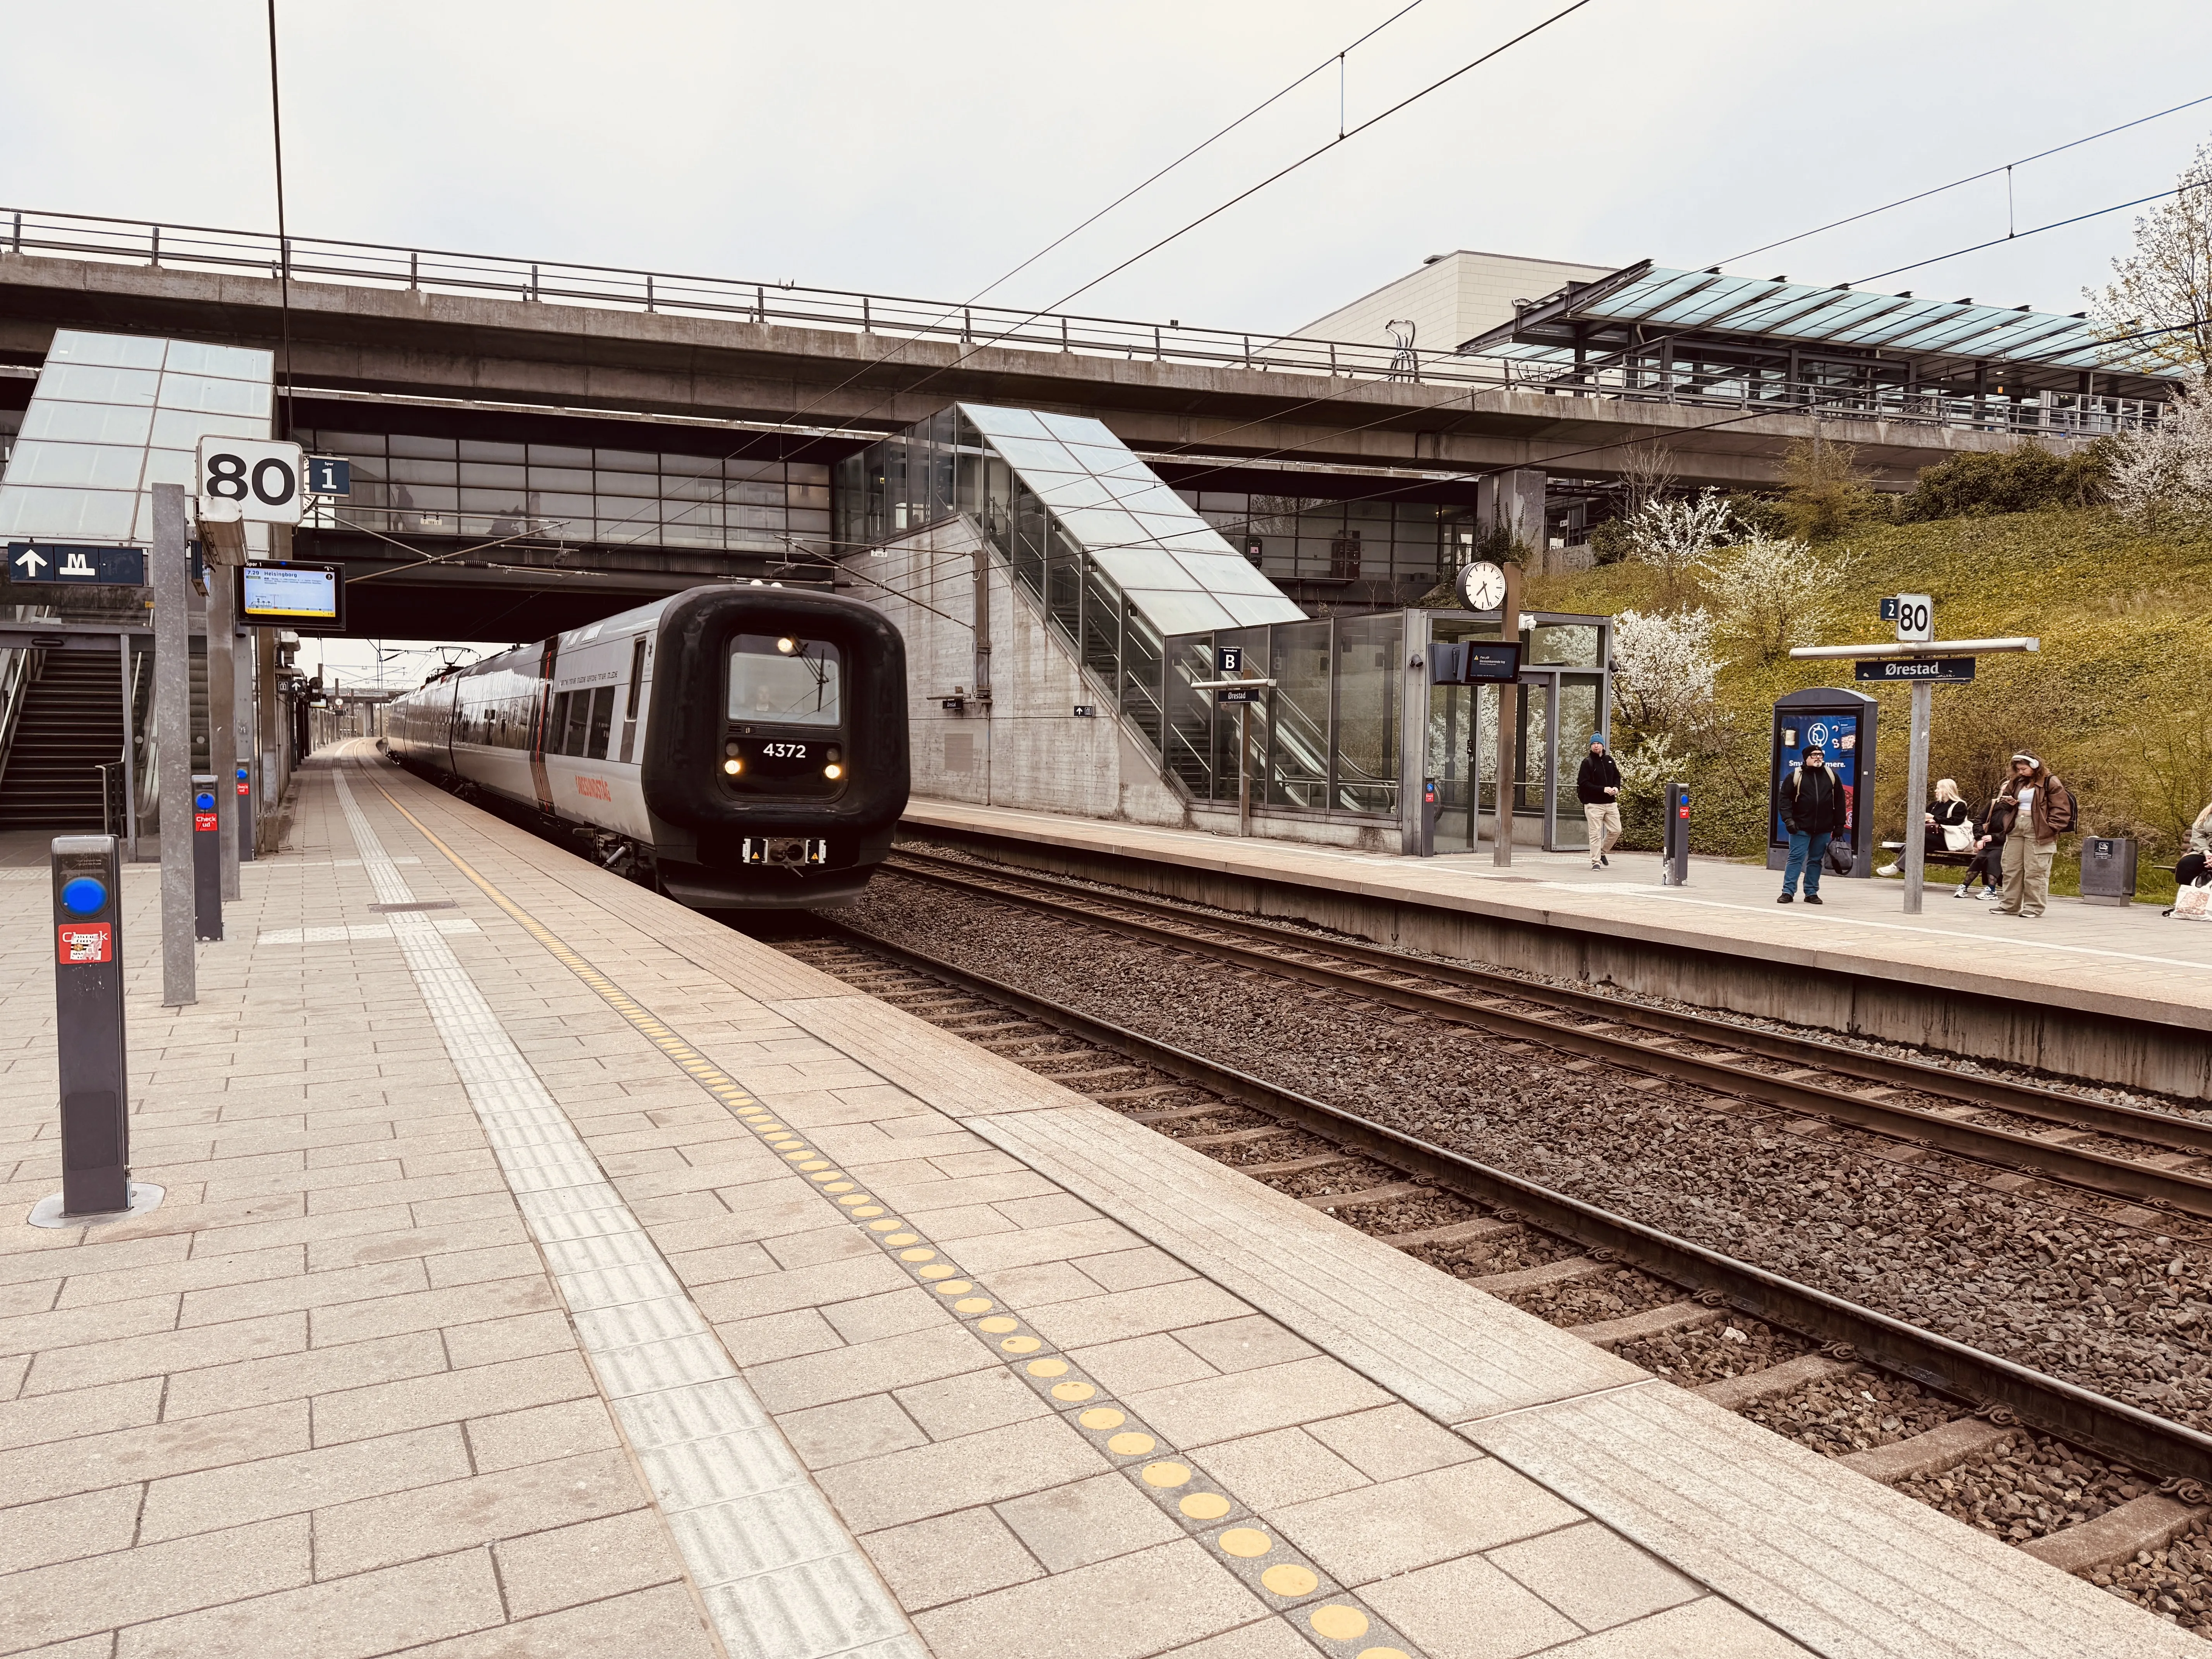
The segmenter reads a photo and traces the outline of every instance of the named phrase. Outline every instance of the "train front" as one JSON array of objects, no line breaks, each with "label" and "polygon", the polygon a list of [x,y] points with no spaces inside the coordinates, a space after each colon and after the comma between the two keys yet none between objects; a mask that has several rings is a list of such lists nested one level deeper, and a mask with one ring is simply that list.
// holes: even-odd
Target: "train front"
[{"label": "train front", "polygon": [[896,629],[878,611],[854,601],[811,591],[754,586],[694,590],[672,603],[661,618],[640,781],[654,820],[658,876],[669,895],[699,909],[823,908],[852,901],[890,849],[894,829],[907,803],[909,781],[903,641]]}]

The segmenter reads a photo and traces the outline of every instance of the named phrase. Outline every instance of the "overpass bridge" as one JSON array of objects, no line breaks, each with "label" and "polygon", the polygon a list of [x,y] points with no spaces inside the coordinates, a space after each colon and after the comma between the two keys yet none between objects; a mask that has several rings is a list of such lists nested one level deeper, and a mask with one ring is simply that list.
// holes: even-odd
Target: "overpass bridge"
[{"label": "overpass bridge", "polygon": [[1302,604],[1401,604],[1431,584],[1453,537],[1470,541],[1480,524],[1540,511],[1546,478],[1602,485],[1643,445],[1666,444],[1685,483],[1768,486],[1785,446],[1820,430],[1893,487],[1948,455],[2009,448],[2026,434],[2066,445],[2076,433],[2052,421],[2049,397],[1882,401],[1805,384],[1724,385],[1599,363],[1592,367],[1076,315],[1047,314],[806,288],[303,239],[0,210],[0,429],[24,404],[56,329],[86,329],[289,351],[289,428],[318,448],[358,455],[371,491],[301,532],[300,555],[347,562],[354,632],[417,637],[528,637],[708,579],[817,574],[830,547],[827,481],[834,463],[960,400],[1093,416],[1210,518],[1243,511],[1247,526],[1336,514],[1334,532],[1293,538],[1291,568],[1268,570]]}]

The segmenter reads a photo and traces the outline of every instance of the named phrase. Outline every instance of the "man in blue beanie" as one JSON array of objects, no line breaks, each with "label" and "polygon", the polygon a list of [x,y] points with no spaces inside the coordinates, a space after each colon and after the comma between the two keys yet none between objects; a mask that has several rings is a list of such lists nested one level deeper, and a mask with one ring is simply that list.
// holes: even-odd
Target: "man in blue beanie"
[{"label": "man in blue beanie", "polygon": [[1589,739],[1589,753],[1580,765],[1576,788],[1585,813],[1592,869],[1609,866],[1609,851],[1622,834],[1622,823],[1618,805],[1622,775],[1607,748],[1601,733],[1593,733]]}]

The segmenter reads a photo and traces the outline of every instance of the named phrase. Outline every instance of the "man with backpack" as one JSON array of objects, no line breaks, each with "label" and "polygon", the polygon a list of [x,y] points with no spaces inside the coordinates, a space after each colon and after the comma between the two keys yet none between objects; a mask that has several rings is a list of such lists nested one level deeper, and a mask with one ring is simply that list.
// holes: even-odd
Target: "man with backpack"
[{"label": "man with backpack", "polygon": [[1830,838],[1847,829],[1848,805],[1844,791],[1825,764],[1825,750],[1816,745],[1806,749],[1802,763],[1785,775],[1777,792],[1777,809],[1790,843],[1784,887],[1777,902],[1793,903],[1802,873],[1807,904],[1822,904],[1818,890]]},{"label": "man with backpack", "polygon": [[2075,807],[2070,791],[2032,754],[2022,752],[2012,757],[2012,774],[2001,792],[1991,820],[2002,814],[2008,831],[2002,847],[2002,892],[1990,915],[2040,917],[2047,903],[2049,879],[2059,836],[2075,828]]}]

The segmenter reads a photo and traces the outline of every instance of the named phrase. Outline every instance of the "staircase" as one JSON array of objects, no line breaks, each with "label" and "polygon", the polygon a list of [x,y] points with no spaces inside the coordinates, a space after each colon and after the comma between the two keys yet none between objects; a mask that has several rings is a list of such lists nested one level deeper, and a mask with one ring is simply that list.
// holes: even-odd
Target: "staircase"
[{"label": "staircase", "polygon": [[48,651],[38,653],[13,735],[0,764],[0,830],[100,833],[103,825],[100,765],[120,760],[122,747],[122,697],[117,660],[111,653]]}]

